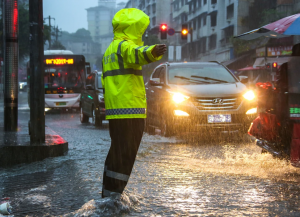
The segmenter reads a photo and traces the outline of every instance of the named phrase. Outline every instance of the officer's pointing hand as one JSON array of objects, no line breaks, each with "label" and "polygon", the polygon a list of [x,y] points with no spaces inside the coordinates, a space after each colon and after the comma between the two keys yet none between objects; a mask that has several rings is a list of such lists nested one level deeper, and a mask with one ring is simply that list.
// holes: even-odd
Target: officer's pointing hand
[{"label": "officer's pointing hand", "polygon": [[165,44],[158,44],[160,45],[156,45],[152,51],[152,54],[155,58],[160,56],[164,54],[165,54],[165,53],[167,50],[167,48]]}]

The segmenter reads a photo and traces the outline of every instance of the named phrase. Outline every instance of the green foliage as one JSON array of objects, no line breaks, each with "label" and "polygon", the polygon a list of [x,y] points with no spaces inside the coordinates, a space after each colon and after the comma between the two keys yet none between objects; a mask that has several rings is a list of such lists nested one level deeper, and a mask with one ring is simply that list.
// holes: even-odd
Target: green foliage
[{"label": "green foliage", "polygon": [[275,10],[277,2],[277,0],[254,0],[253,4],[249,7],[249,16],[247,20],[248,21],[248,25],[250,29],[255,29],[261,27],[263,22],[263,18],[265,14],[265,11],[271,10]]},{"label": "green foliage", "polygon": [[45,24],[45,20],[44,22],[43,37],[44,44],[47,42],[45,41],[49,41],[51,36],[51,33],[49,25]]},{"label": "green foliage", "polygon": [[[252,5],[249,8],[249,16],[244,19],[243,20],[243,25],[248,26],[250,30],[256,29],[261,27],[267,24],[275,21],[280,19],[284,17],[284,14],[277,11],[276,8],[276,0],[254,0]],[[248,41],[243,40],[235,38],[231,38],[231,42],[233,46],[235,55],[239,55],[243,53],[262,46],[267,42],[266,38],[261,37],[257,39]]]},{"label": "green foliage", "polygon": [[19,56],[20,60],[22,60],[26,57],[29,56],[29,51],[30,47],[29,38],[30,33],[29,32],[29,14],[28,5],[26,4],[19,4]]},{"label": "green foliage", "polygon": [[280,19],[285,17],[285,13],[281,12],[279,12],[275,9],[268,9],[263,11],[262,12],[262,16],[261,20],[260,25],[263,26],[276,21]]},{"label": "green foliage", "polygon": [[150,35],[149,33],[148,38],[147,36],[146,38],[144,34],[142,40],[143,40],[145,45],[149,45],[149,46],[157,44],[160,44],[160,41],[156,35]]},{"label": "green foliage", "polygon": [[236,38],[231,37],[231,42],[233,46],[235,55],[238,55],[245,52],[249,51],[251,48],[252,41],[247,41]]},{"label": "green foliage", "polygon": [[66,50],[66,48],[62,45],[60,41],[54,41],[51,45],[50,50]]},{"label": "green foliage", "polygon": [[78,29],[75,33],[70,33],[66,31],[62,31],[62,34],[61,41],[65,41],[80,42],[91,42],[93,41],[91,35],[89,31],[83,28],[80,28],[82,29]]},{"label": "green foliage", "polygon": [[252,40],[249,41],[236,38],[233,38],[233,36],[230,40],[233,46],[234,50],[234,54],[237,56],[243,53],[257,48],[257,47],[261,47],[265,45],[268,41],[268,39],[263,37],[262,37]]}]

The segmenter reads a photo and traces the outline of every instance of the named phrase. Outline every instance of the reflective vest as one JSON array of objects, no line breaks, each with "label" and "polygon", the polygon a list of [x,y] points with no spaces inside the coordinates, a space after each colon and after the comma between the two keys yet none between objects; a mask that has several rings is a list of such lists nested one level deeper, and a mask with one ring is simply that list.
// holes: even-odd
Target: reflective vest
[{"label": "reflective vest", "polygon": [[107,49],[104,55],[103,60],[102,83],[105,91],[104,94],[106,113],[106,119],[142,118],[146,118],[146,96],[144,82],[142,74],[142,65],[147,64],[160,59],[162,57],[154,58],[151,52],[155,45],[151,46],[139,46],[130,41],[120,40],[114,40]]}]

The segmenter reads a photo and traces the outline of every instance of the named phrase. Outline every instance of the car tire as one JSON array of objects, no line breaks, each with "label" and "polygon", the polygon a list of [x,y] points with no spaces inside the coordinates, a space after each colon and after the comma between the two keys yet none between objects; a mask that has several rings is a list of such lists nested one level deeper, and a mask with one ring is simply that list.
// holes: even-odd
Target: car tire
[{"label": "car tire", "polygon": [[98,116],[97,118],[96,112],[93,106],[92,115],[92,123],[96,126],[101,126],[102,125],[102,121]]},{"label": "car tire", "polygon": [[161,118],[161,125],[160,129],[161,131],[161,135],[165,137],[170,137],[175,135],[175,131],[174,126],[175,125],[171,124],[171,121],[166,119],[163,115]]},{"label": "car tire", "polygon": [[81,106],[80,109],[80,119],[81,123],[87,123],[89,118],[88,116],[83,113],[83,110]]}]

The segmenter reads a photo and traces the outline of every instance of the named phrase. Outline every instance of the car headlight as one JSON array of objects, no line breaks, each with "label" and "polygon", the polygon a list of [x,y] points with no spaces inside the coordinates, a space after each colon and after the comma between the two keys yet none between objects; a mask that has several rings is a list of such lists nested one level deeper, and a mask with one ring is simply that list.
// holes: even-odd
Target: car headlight
[{"label": "car headlight", "polygon": [[24,83],[19,83],[20,89],[24,89],[23,88]]},{"label": "car headlight", "polygon": [[256,114],[257,112],[257,108],[251,108],[253,109],[249,109],[246,113],[247,115]]},{"label": "car headlight", "polygon": [[172,97],[173,101],[176,103],[180,103],[188,99],[189,99],[189,97],[184,95],[180,93],[174,93]]},{"label": "car headlight", "polygon": [[243,96],[244,98],[250,101],[254,99],[255,97],[255,95],[253,91],[251,90],[247,91]]}]

